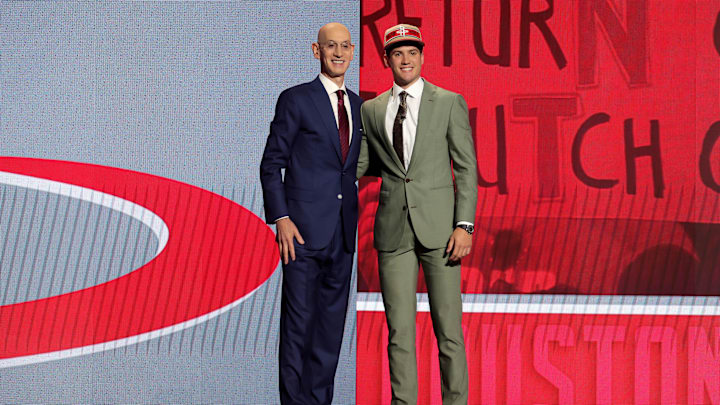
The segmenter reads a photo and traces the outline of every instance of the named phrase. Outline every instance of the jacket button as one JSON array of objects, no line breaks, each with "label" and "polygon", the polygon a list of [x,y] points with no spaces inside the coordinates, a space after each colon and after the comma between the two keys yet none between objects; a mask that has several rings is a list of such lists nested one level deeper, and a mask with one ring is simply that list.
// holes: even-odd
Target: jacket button
[{"label": "jacket button", "polygon": [[337,199],[341,200],[343,198],[342,194],[338,194],[337,197]]},{"label": "jacket button", "polygon": [[404,205],[402,208],[403,211],[407,209],[406,205],[405,207]]},{"label": "jacket button", "polygon": [[409,178],[406,178],[405,181],[407,183],[411,182],[413,180]]}]

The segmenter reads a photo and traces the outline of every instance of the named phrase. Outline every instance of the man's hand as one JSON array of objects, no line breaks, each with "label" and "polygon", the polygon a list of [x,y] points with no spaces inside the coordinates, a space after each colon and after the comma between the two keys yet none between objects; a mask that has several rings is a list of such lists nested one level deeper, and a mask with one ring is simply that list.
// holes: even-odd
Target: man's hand
[{"label": "man's hand", "polygon": [[472,236],[468,232],[461,228],[455,228],[449,240],[446,252],[451,254],[449,261],[458,261],[470,253],[472,242]]},{"label": "man's hand", "polygon": [[284,264],[288,264],[290,257],[294,262],[295,258],[294,239],[297,239],[299,244],[304,244],[304,241],[297,228],[290,218],[282,218],[276,222],[278,248]]}]

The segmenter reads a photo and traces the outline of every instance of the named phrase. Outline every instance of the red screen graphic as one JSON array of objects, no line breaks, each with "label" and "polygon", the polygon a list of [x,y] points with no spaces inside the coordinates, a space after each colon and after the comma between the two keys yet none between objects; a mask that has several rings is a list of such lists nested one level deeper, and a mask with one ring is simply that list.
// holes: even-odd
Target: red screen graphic
[{"label": "red screen graphic", "polygon": [[[714,27],[720,4],[716,1],[610,1],[554,2],[524,1],[363,1],[361,89],[366,99],[387,90],[392,85],[392,73],[382,65],[381,34],[399,21],[420,25],[426,45],[422,74],[428,81],[464,95],[469,107],[478,164],[479,196],[473,252],[463,262],[463,291],[469,293],[529,293],[691,295],[720,295],[720,268],[715,253],[719,247],[720,147],[716,147],[720,126],[720,55],[714,44]],[[380,180],[368,177],[361,180],[361,216],[359,234],[360,291],[379,291],[372,231]]]},{"label": "red screen graphic", "polygon": [[[462,261],[462,291],[466,294],[561,294],[563,300],[599,295],[614,299],[630,296],[630,305],[620,308],[545,307],[535,314],[532,308],[466,306],[463,322],[470,370],[470,403],[720,403],[720,320],[717,313],[647,304],[671,296],[702,300],[720,295],[720,42],[720,0],[568,0],[362,1],[360,86],[364,99],[373,97],[391,88],[393,75],[382,63],[382,35],[387,28],[401,22],[419,26],[425,43],[422,76],[430,82],[463,95],[468,104],[478,164],[479,194],[472,253]],[[358,306],[358,403],[389,403],[390,391],[386,349],[387,333],[383,312]],[[380,291],[372,236],[380,179],[367,176],[360,181],[359,266],[359,300]],[[437,353],[429,316],[421,309],[417,319],[420,403],[441,403]],[[418,281],[418,292],[426,292],[422,274]]]}]

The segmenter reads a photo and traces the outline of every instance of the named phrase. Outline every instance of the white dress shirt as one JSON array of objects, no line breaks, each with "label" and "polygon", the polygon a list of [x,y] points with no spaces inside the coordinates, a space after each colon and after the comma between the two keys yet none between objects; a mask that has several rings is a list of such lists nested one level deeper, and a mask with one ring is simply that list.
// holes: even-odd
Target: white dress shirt
[{"label": "white dress shirt", "polygon": [[388,102],[385,119],[385,129],[391,145],[393,145],[393,127],[400,103],[400,99],[399,94],[404,91],[407,93],[406,102],[407,107],[405,120],[403,122],[403,159],[405,168],[407,171],[410,161],[415,141],[416,135],[421,98],[424,87],[424,79],[421,78],[405,90],[394,82],[391,92],[391,96]]},{"label": "white dress shirt", "polygon": [[348,144],[351,143],[353,132],[353,123],[350,102],[347,90],[343,82],[342,86],[338,87],[333,81],[321,73],[319,74],[319,78],[329,96],[331,104],[334,114],[337,128],[339,128],[338,109],[338,97],[336,92],[339,90],[343,90],[344,94],[344,103],[348,118],[349,130],[349,137]]},{"label": "white dress shirt", "polygon": [[[422,94],[424,87],[424,79],[421,78],[406,89],[404,89],[394,82],[391,92],[391,96],[388,102],[385,119],[385,128],[391,147],[393,144],[393,128],[395,119],[400,103],[400,99],[399,94],[404,91],[407,93],[406,102],[407,107],[405,120],[403,122],[403,143],[404,165],[406,170],[408,169],[416,137],[419,112]],[[456,225],[473,225],[471,222],[463,221],[458,221]]]}]

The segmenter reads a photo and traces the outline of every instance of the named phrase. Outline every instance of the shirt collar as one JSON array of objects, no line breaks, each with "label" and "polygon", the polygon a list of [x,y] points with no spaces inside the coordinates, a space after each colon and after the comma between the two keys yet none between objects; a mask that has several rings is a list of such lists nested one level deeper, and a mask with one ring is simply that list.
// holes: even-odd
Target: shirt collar
[{"label": "shirt collar", "polygon": [[403,91],[407,92],[410,97],[415,98],[419,100],[421,98],[424,87],[424,80],[425,79],[421,78],[406,89],[404,89],[397,84],[398,83],[393,83],[392,92],[392,96],[396,97]]},{"label": "shirt collar", "polygon": [[321,73],[319,76],[318,76],[323,86],[328,94],[329,95],[330,95],[337,92],[339,90],[343,90],[347,95],[347,91],[344,82],[343,82],[342,86],[338,87],[333,81]]}]

